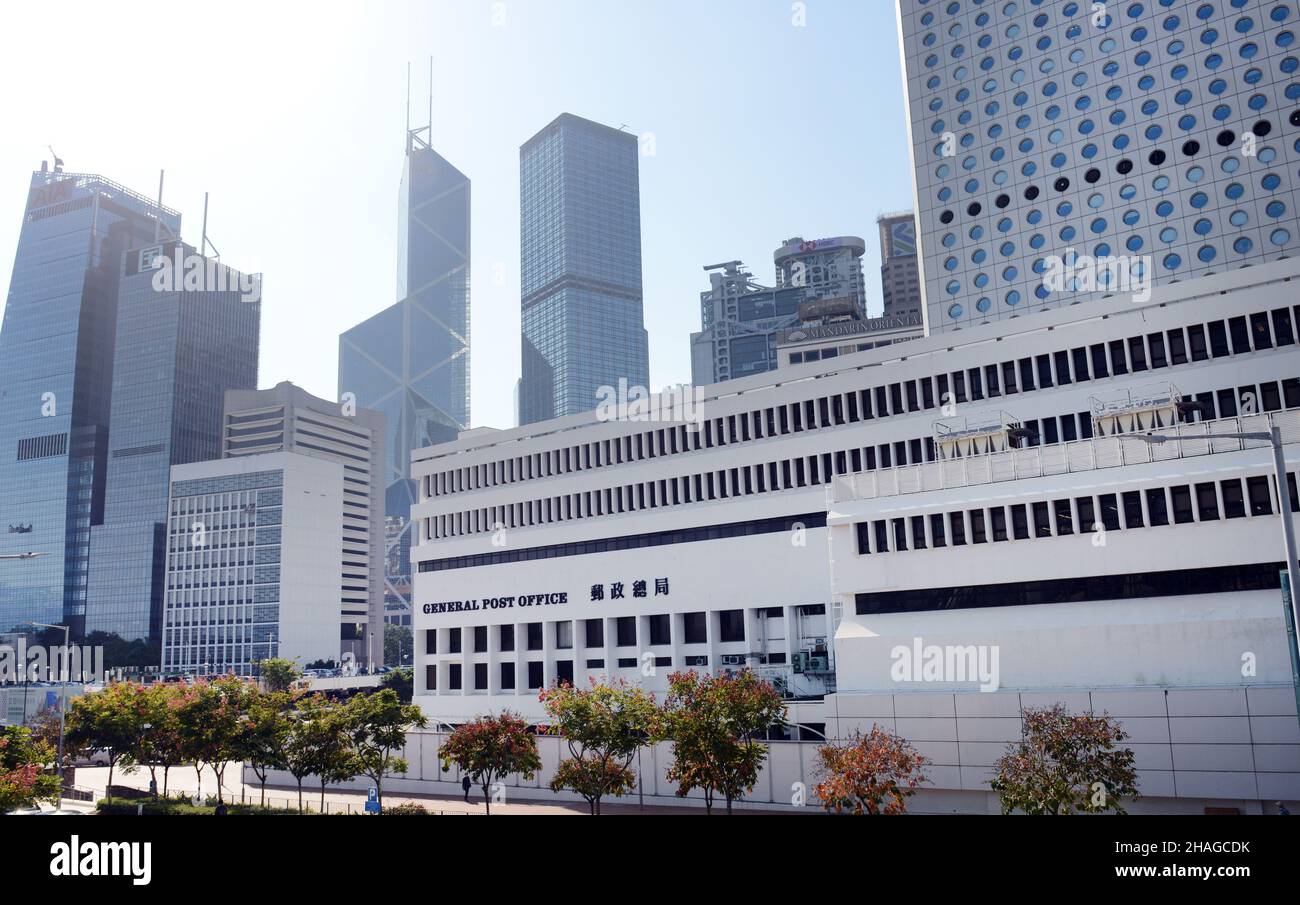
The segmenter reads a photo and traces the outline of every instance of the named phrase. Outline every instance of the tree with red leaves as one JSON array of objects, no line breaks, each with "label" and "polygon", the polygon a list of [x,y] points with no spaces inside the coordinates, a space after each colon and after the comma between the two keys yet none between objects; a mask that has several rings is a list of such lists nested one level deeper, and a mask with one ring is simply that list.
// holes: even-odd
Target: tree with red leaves
[{"label": "tree with red leaves", "polygon": [[516,772],[529,781],[541,767],[535,738],[521,718],[507,710],[497,716],[484,716],[456,727],[437,751],[445,771],[454,764],[483,790],[486,811],[490,816],[491,790],[496,781]]},{"label": "tree with red leaves", "polygon": [[996,777],[990,784],[999,795],[1003,814],[1019,811],[1027,814],[1126,813],[1122,800],[1138,798],[1133,750],[1116,747],[1129,737],[1111,717],[1092,713],[1070,714],[1061,703],[1045,708],[1022,709],[1022,740],[1009,745],[1005,754],[995,764]]},{"label": "tree with red leaves", "polygon": [[838,813],[899,815],[906,812],[907,800],[927,778],[923,769],[929,762],[904,739],[874,725],[868,734],[857,733],[844,745],[827,744],[818,749],[820,781],[814,790],[824,809]]}]

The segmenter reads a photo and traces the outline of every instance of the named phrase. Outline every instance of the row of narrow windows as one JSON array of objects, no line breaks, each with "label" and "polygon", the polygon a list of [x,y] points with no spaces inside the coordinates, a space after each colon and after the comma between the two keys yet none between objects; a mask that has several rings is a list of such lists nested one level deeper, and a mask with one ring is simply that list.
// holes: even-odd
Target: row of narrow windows
[{"label": "row of narrow windows", "polygon": [[1300,309],[1297,305],[1039,354],[982,366],[705,420],[696,428],[683,424],[430,474],[421,480],[421,499],[597,468],[809,430],[937,408],[948,404],[987,399],[1295,345]]},{"label": "row of narrow windows", "polygon": [[[1105,532],[1273,515],[1277,508],[1269,477],[1257,476],[1150,488],[1112,493],[863,521],[855,524],[858,554],[878,554],[1083,534],[1101,535]],[[1300,511],[1295,474],[1287,474],[1291,512]]]},{"label": "row of narrow windows", "polygon": [[[927,437],[829,452],[816,455],[662,479],[422,518],[422,540],[462,536],[574,520],[826,484],[835,476],[935,461],[936,455],[933,438]],[[1203,412],[1188,414],[1190,419],[1207,420],[1234,416],[1243,411],[1270,412],[1300,407],[1300,377],[1204,392],[1192,397],[1205,405]],[[1022,425],[1028,430],[1027,447],[1081,440],[1093,437],[1091,414],[1083,412],[1025,420]]]}]

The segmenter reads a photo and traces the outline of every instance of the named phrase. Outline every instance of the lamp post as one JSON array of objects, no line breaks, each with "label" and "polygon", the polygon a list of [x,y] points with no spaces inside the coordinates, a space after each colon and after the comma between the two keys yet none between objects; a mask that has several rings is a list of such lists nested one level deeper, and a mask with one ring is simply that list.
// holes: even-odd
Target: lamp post
[{"label": "lamp post", "polygon": [[[59,699],[59,734],[57,756],[57,768],[62,790],[64,779],[64,749],[66,698],[66,681],[61,681]],[[67,668],[69,652],[69,645],[70,627],[65,625],[53,625],[30,621],[25,624],[36,627],[54,629],[61,629],[64,633],[64,643],[62,649],[60,674]]]},{"label": "lamp post", "polygon": [[[1281,429],[1272,424],[1268,431],[1217,433],[1206,436],[1211,440],[1221,438],[1269,442],[1271,446],[1277,491],[1279,514],[1281,518],[1287,577],[1289,588],[1289,601],[1292,630],[1288,639],[1292,661],[1292,678],[1297,710],[1297,717],[1300,718],[1300,676],[1296,664],[1300,663],[1300,650],[1297,646],[1296,632],[1300,631],[1300,610],[1296,595],[1300,590],[1300,571],[1297,567],[1297,554],[1295,534],[1288,487]],[[1133,434],[1134,437],[1150,444],[1160,444],[1181,438],[1155,434]]]}]

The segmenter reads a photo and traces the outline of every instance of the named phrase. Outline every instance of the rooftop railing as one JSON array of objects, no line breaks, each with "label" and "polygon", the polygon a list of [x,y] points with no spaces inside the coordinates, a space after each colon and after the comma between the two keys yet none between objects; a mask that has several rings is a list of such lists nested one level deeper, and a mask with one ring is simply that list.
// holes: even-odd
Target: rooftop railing
[{"label": "rooftop railing", "polygon": [[[1300,443],[1300,408],[1275,412],[1187,423],[1171,427],[970,456],[861,472],[836,478],[830,487],[831,503],[887,497],[1025,479],[1234,452],[1246,449],[1269,449],[1266,441],[1243,440],[1215,435],[1249,432],[1268,432],[1273,425],[1280,427],[1284,444]],[[1152,443],[1139,439],[1139,433],[1150,433],[1171,438],[1168,442]]]}]

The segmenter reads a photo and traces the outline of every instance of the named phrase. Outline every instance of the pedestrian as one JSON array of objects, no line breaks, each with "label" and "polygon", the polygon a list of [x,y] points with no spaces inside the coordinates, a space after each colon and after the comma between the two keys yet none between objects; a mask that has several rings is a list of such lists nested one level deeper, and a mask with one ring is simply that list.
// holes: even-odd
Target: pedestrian
[{"label": "pedestrian", "polygon": [[464,799],[466,803],[470,803],[470,799],[469,797],[472,784],[470,777],[467,774],[463,776],[461,784],[464,792]]},{"label": "pedestrian", "polygon": [[215,809],[214,814],[218,816],[225,816],[228,812],[226,804],[222,801],[223,802],[219,802]]},{"label": "pedestrian", "polygon": [[1286,807],[1283,802],[1279,800],[1275,803],[1276,805],[1278,815],[1283,816],[1290,816],[1290,811]]}]

